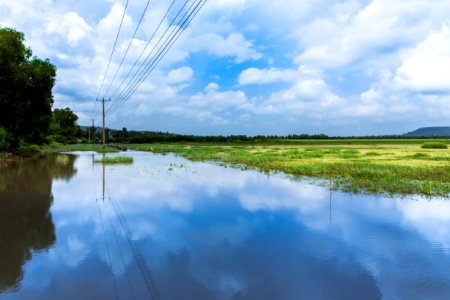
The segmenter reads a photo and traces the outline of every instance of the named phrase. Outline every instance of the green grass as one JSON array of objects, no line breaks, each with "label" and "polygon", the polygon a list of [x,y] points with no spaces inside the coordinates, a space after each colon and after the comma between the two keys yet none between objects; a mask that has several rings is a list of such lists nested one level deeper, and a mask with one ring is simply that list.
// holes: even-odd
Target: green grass
[{"label": "green grass", "polygon": [[99,144],[69,144],[67,145],[55,145],[46,147],[45,150],[49,152],[64,152],[85,151],[94,151],[98,153],[116,153],[120,151],[110,146],[103,147],[103,145]]},{"label": "green grass", "polygon": [[382,156],[382,154],[378,152],[372,152],[374,151],[365,153],[366,156]]},{"label": "green grass", "polygon": [[94,162],[96,163],[111,164],[131,164],[133,163],[133,159],[132,157],[124,156],[120,156],[112,157],[106,156],[100,159],[96,159]]},{"label": "green grass", "polygon": [[429,158],[430,156],[430,155],[426,153],[418,152],[419,153],[415,153],[415,154],[409,157],[414,158],[419,158],[417,159],[425,158]]},{"label": "green grass", "polygon": [[424,142],[421,147],[424,149],[446,149],[448,148],[448,144],[443,142]]},{"label": "green grass", "polygon": [[191,143],[127,145],[130,149],[160,153],[173,153],[195,161],[213,161],[241,168],[253,168],[265,172],[280,171],[300,177],[304,176],[327,180],[332,183],[333,188],[351,192],[380,193],[396,195],[400,194],[404,195],[413,194],[448,197],[450,193],[450,152],[445,150],[437,152],[431,149],[420,149],[424,140],[415,140],[415,144],[408,140],[402,144],[403,140],[395,140],[397,143],[367,143],[355,144],[353,139],[349,142],[345,140],[338,143],[320,145],[316,143],[296,145],[274,144],[250,144],[237,146],[233,144],[209,144]]},{"label": "green grass", "polygon": [[354,149],[348,149],[350,150],[346,150],[338,154],[338,156],[339,158],[350,159],[358,158],[359,156],[359,151],[358,151]]}]

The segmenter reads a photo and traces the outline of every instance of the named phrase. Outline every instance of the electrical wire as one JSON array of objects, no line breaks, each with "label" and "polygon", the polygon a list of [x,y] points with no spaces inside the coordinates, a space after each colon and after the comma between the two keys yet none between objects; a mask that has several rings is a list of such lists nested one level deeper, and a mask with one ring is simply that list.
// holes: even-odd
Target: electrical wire
[{"label": "electrical wire", "polygon": [[114,55],[117,44],[117,43],[121,30],[128,6],[129,2],[129,0],[127,0],[126,3],[125,7],[121,20],[118,31],[116,35],[116,36],[112,51],[111,52],[109,60],[103,79],[99,90],[96,98],[99,98],[100,94],[107,76],[109,70],[113,55]]},{"label": "electrical wire", "polygon": [[[109,98],[113,99],[105,113],[111,114],[117,112],[124,103],[128,101],[131,97],[153,71],[165,56],[206,3],[209,0],[193,0],[191,4],[187,10],[179,20],[177,19],[191,0],[186,0],[164,32],[143,61],[140,62],[156,35],[164,21],[169,14],[176,1],[177,0],[173,0],[160,22],[153,32],[146,45],[124,78],[114,91]],[[140,19],[126,50],[117,69],[104,94],[106,96],[114,85],[114,83],[121,69],[131,47],[134,39],[141,25],[151,0],[148,0],[146,5],[141,15]],[[128,6],[130,0],[127,0],[120,24],[109,60],[97,97],[98,98],[104,86],[112,61]],[[95,115],[95,102],[92,115]],[[139,62],[139,68],[133,73]],[[98,121],[98,114],[95,120]],[[173,26],[178,21],[177,26]]]},{"label": "electrical wire", "polygon": [[[200,0],[196,5],[194,9],[189,13],[189,9],[185,14],[178,24],[176,33],[174,35],[172,31],[170,36],[166,38],[166,40],[162,46],[158,50],[158,51],[153,58],[150,63],[148,63],[143,73],[141,73],[139,78],[131,85],[123,96],[118,100],[113,108],[109,110],[110,114],[116,112],[132,95],[135,92],[164,57],[181,35],[202,8],[206,4],[207,0]],[[187,13],[189,14],[188,17],[183,20]],[[194,2],[191,7],[196,3]]]},{"label": "electrical wire", "polygon": [[[115,98],[116,93],[117,94],[132,72],[145,52],[155,36],[167,16],[172,8],[175,2],[175,0],[173,0],[171,4],[167,10],[165,14],[149,39],[146,45],[135,62],[134,63],[132,67],[120,84],[113,93],[110,98]],[[186,0],[185,4],[184,5],[180,10],[177,15],[178,16],[181,12],[183,8],[188,2],[190,0]],[[139,67],[138,72],[140,69]]]},{"label": "electrical wire", "polygon": [[[167,41],[173,34],[176,29],[180,29],[180,26],[185,19],[189,12],[195,4],[197,0],[194,1],[178,22],[177,26],[172,27],[176,21],[177,21],[178,17],[185,7],[189,0],[187,0],[183,6],[162,35],[151,51],[147,56],[147,57],[142,63],[138,70],[133,76],[125,89],[121,92],[117,98],[116,107],[123,99],[138,83],[142,79],[142,75],[145,74],[148,67],[154,61],[154,57],[158,54],[161,48],[167,45]],[[156,54],[152,56],[152,55],[158,46],[165,37],[166,38],[162,45],[157,51]],[[170,35],[166,37],[167,32],[171,29]],[[149,63],[147,61],[150,59]],[[145,68],[142,70],[140,69]]]},{"label": "electrical wire", "polygon": [[111,88],[121,68],[128,53],[134,39],[142,22],[150,4],[151,0],[148,0],[138,23],[132,36],[129,43],[124,55],[123,56],[118,68],[117,69],[105,93],[105,97],[107,95]]}]

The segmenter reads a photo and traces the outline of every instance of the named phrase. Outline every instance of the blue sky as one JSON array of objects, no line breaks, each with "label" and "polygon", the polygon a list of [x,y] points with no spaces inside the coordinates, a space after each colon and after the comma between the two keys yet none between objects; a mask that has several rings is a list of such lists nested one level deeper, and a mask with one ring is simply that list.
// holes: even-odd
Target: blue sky
[{"label": "blue sky", "polygon": [[[450,2],[443,0],[432,1],[406,0],[341,1],[309,0],[209,0],[193,22],[155,70],[118,112],[107,116],[107,127],[197,134],[266,134],[323,133],[331,135],[362,135],[403,133],[424,126],[450,126]],[[126,1],[25,0],[11,1],[0,0],[0,25],[13,27],[25,33],[27,43],[38,57],[50,59],[58,68],[57,84],[54,89],[55,107],[70,107],[80,116],[79,125],[89,124],[92,117],[99,117],[99,105],[95,103]],[[170,4],[170,0],[152,0],[143,23],[136,36],[113,89],[128,72]],[[129,0],[129,6],[106,84],[110,82],[129,43],[146,1]],[[165,20],[162,27],[166,28],[171,20]]]}]

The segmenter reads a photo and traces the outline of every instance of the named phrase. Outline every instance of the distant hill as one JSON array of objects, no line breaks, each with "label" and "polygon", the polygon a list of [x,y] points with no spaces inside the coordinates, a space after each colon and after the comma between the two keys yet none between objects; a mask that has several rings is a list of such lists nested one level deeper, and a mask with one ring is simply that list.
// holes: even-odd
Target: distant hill
[{"label": "distant hill", "polygon": [[402,136],[411,137],[434,137],[432,136],[439,137],[450,136],[450,127],[423,127],[425,128],[420,128],[414,131],[405,134]]}]

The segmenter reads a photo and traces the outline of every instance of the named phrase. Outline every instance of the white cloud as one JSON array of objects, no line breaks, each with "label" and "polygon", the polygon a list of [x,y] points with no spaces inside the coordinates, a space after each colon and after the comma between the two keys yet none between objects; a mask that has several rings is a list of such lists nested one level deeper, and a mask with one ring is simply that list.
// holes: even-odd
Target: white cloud
[{"label": "white cloud", "polygon": [[[373,0],[359,11],[357,5],[348,13],[336,12],[332,18],[318,18],[306,26],[301,26],[296,35],[300,40],[300,45],[305,48],[295,60],[299,63],[309,63],[328,68],[341,67],[355,62],[360,59],[369,57],[384,51],[394,51],[403,45],[409,45],[417,43],[428,33],[430,29],[448,18],[442,15],[442,9],[450,9],[450,4],[440,0],[439,5],[431,5],[424,1],[403,1]],[[431,16],[436,19],[430,23]]]},{"label": "white cloud", "polygon": [[205,91],[217,91],[220,87],[217,83],[213,82],[211,83],[210,83],[206,86]]},{"label": "white cloud", "polygon": [[304,121],[307,119],[314,119],[316,120],[323,119],[327,114],[330,121],[336,113],[336,112],[347,105],[347,101],[332,92],[329,85],[322,78],[308,78],[299,80],[287,89],[273,93],[268,100],[263,102],[257,107],[256,112],[263,114],[271,114],[275,113],[290,116],[301,116],[305,117]]},{"label": "white cloud", "polygon": [[[97,28],[97,34],[105,39],[103,40],[110,43],[109,47],[111,47],[115,40],[125,8],[122,4],[118,2],[114,2],[110,10],[106,16],[99,21]],[[127,31],[131,30],[132,24],[132,18],[127,13],[124,18],[121,30],[122,35],[126,35]]]},{"label": "white cloud", "polygon": [[87,36],[92,29],[85,21],[84,19],[74,12],[70,12],[60,16],[56,16],[55,18],[49,19],[46,25],[46,29],[47,33],[51,34],[55,33],[66,37],[67,41],[69,45],[74,46],[78,44],[81,40]]},{"label": "white cloud", "polygon": [[161,106],[160,113],[176,116],[181,116],[194,119],[200,122],[210,122],[215,125],[219,125],[230,124],[231,122],[242,121],[241,115],[228,114],[228,110],[238,111],[248,111],[254,109],[253,105],[244,92],[238,90],[236,91],[233,90],[221,91],[219,85],[215,83],[210,83],[203,89],[205,90],[187,98],[182,97],[176,101],[172,101]]},{"label": "white cloud", "polygon": [[190,97],[188,103],[186,103],[188,107],[205,108],[212,111],[222,111],[228,108],[241,109],[249,106],[250,104],[248,99],[245,93],[241,91],[227,91],[221,92],[218,85],[214,83],[209,83],[204,92],[197,93],[197,94]]},{"label": "white cloud", "polygon": [[212,55],[220,57],[234,57],[236,63],[241,63],[248,60],[257,60],[263,57],[263,55],[254,49],[252,42],[246,40],[244,36],[240,33],[232,32],[226,38],[214,33],[204,34],[196,37],[192,37],[189,41],[191,51],[196,52],[205,51]]},{"label": "white cloud", "polygon": [[211,4],[208,4],[216,9],[221,10],[230,10],[236,13],[237,12],[241,11],[245,8],[246,0],[213,0]]},{"label": "white cloud", "polygon": [[440,32],[432,33],[425,40],[412,50],[408,51],[403,60],[401,65],[397,70],[395,81],[399,86],[421,91],[443,91],[441,90],[450,91],[450,30],[448,25],[444,25]]},{"label": "white cloud", "polygon": [[183,67],[176,69],[169,72],[167,77],[167,81],[172,84],[181,83],[188,82],[186,81],[191,81],[193,78],[194,74],[193,70],[189,67]]},{"label": "white cloud", "polygon": [[261,84],[265,84],[279,82],[291,82],[295,80],[299,76],[298,71],[292,70],[291,69],[283,70],[274,68],[266,69],[249,68],[241,72],[239,79],[239,85]]},{"label": "white cloud", "polygon": [[421,95],[417,96],[419,102],[418,109],[422,116],[422,117],[432,121],[433,123],[437,124],[441,124],[448,127],[448,121],[450,117],[450,110],[448,109],[450,106],[450,95],[434,95]]}]

